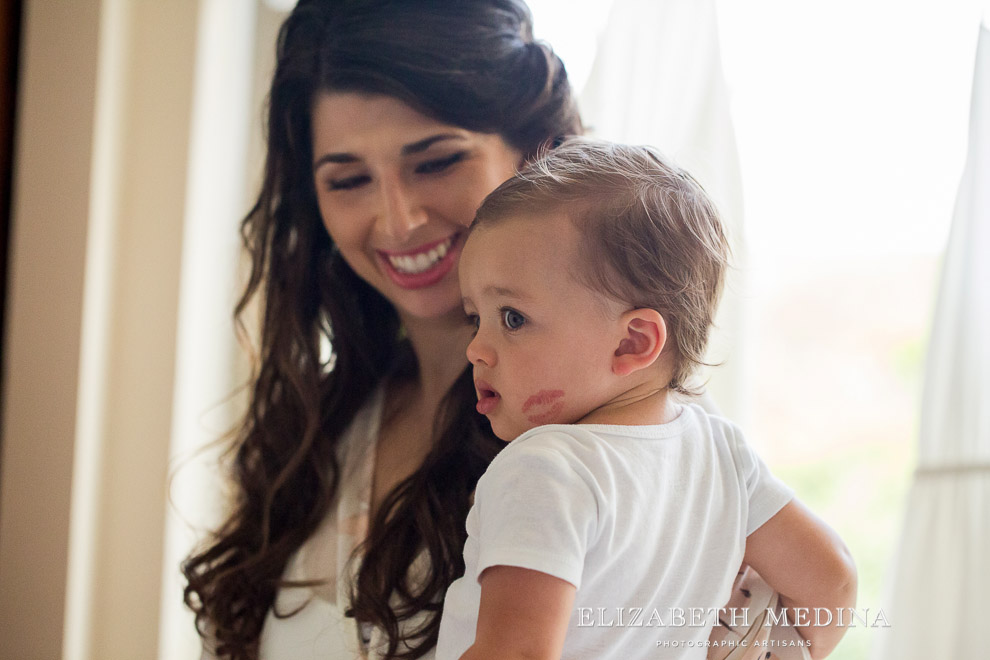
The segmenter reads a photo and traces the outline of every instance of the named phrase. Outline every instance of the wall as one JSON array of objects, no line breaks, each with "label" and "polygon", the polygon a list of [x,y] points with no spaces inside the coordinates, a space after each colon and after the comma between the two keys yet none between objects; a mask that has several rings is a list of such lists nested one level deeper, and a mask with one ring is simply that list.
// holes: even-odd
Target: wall
[{"label": "wall", "polygon": [[12,223],[9,319],[4,350],[3,453],[0,469],[0,660],[38,658],[153,658],[158,649],[177,331],[197,29],[201,9],[199,0],[74,0],[67,2],[29,0],[25,5]]},{"label": "wall", "polygon": [[68,543],[70,484],[73,456],[86,238],[88,224],[99,12],[99,0],[77,0],[65,3],[26,2],[24,12],[12,212],[11,256],[5,346],[3,436],[0,481],[0,631],[0,657],[21,660],[57,657],[61,653]]}]

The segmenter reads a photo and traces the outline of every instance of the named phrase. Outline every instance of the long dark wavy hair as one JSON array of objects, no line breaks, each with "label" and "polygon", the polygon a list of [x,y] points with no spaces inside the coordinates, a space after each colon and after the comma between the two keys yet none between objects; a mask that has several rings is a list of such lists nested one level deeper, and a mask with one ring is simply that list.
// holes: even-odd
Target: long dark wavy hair
[{"label": "long dark wavy hair", "polygon": [[[497,134],[528,158],[547,142],[582,130],[562,63],[545,45],[533,42],[530,13],[522,0],[301,0],[281,27],[267,111],[267,155],[261,192],[242,224],[242,236],[251,260],[250,278],[234,312],[239,324],[253,299],[261,303],[260,338],[248,410],[235,439],[232,464],[233,504],[229,517],[207,544],[184,561],[185,603],[195,612],[197,629],[210,639],[219,658],[257,659],[260,633],[280,587],[286,562],[328,514],[338,487],[337,442],[384,376],[399,369],[415,372],[416,362],[392,305],[351,270],[336,250],[320,219],[312,176],[311,110],[316,93],[326,90],[378,93],[399,99],[425,115],[474,131]],[[449,390],[435,418],[433,448],[419,469],[387,495],[369,528],[349,614],[386,632],[388,658],[419,658],[435,645],[443,597],[449,584],[463,573],[464,523],[475,484],[502,444],[475,410],[471,372],[466,369]],[[407,580],[413,560],[424,551],[430,560],[428,574]],[[402,624],[425,611],[425,623],[415,627]],[[320,348],[330,341],[332,360]]]}]

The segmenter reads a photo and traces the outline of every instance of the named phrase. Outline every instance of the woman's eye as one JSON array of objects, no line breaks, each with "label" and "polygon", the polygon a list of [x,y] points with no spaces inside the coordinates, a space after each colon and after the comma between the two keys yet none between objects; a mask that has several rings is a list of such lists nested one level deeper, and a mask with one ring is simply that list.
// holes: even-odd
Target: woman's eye
[{"label": "woman's eye", "polygon": [[370,181],[370,177],[366,175],[360,175],[339,179],[328,179],[327,186],[329,190],[348,190],[356,188]]},{"label": "woman's eye", "polygon": [[427,161],[420,164],[416,167],[416,172],[420,174],[432,174],[441,172],[458,162],[462,160],[465,156],[465,152],[457,152],[449,156],[443,158]]},{"label": "woman's eye", "polygon": [[505,327],[510,330],[515,330],[521,327],[525,324],[526,320],[522,314],[511,308],[502,309],[502,320]]}]

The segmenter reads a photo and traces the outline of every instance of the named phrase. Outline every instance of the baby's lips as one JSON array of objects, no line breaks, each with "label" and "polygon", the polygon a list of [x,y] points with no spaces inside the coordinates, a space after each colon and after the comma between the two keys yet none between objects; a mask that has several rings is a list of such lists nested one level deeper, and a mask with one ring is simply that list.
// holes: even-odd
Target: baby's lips
[{"label": "baby's lips", "polygon": [[481,379],[476,379],[475,384],[478,400],[476,407],[477,412],[483,415],[489,415],[498,407],[500,400],[500,395],[485,381]]},{"label": "baby's lips", "polygon": [[474,383],[477,396],[480,399],[493,396],[498,396],[498,394],[490,384],[481,379],[475,379]]}]

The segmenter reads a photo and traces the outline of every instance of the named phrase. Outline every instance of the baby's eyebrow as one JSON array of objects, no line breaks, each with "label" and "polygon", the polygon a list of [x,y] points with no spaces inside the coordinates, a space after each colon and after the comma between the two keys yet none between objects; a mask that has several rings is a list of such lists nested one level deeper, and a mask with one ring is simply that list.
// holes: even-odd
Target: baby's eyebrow
[{"label": "baby's eyebrow", "polygon": [[512,288],[494,285],[490,285],[485,288],[484,293],[513,298],[520,300],[524,300],[531,297]]}]

